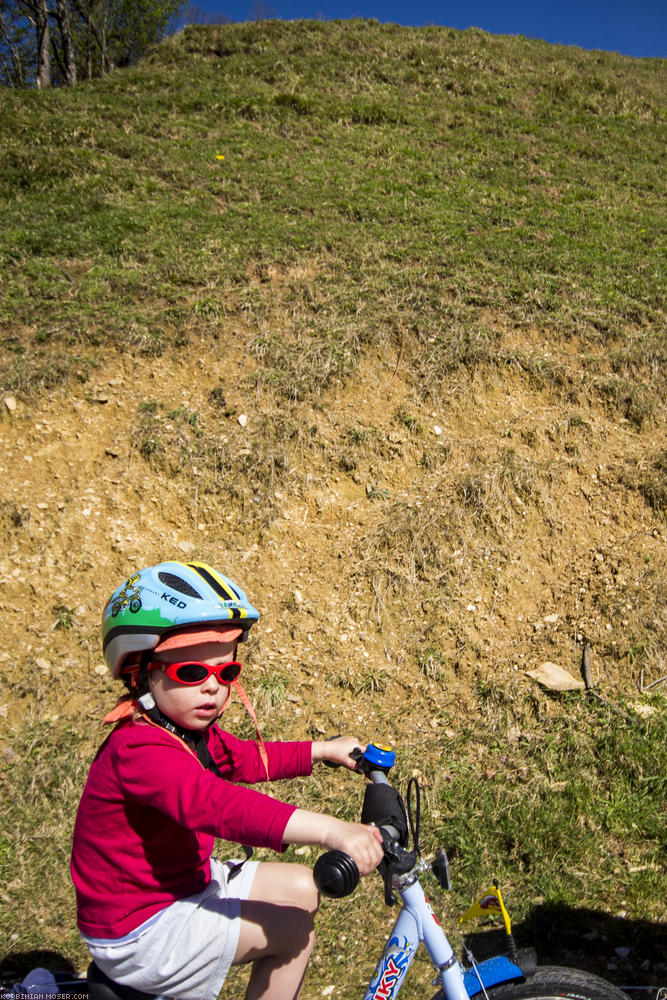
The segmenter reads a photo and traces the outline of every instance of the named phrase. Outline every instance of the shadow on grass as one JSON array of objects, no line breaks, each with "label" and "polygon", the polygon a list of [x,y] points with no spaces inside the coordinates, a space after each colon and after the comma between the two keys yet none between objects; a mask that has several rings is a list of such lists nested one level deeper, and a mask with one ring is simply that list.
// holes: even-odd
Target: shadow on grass
[{"label": "shadow on grass", "polygon": [[57,982],[62,988],[62,992],[71,993],[75,992],[87,993],[87,988],[77,991],[76,985],[79,981],[85,986],[85,980],[81,980],[71,962],[57,951],[46,949],[36,949],[28,951],[10,953],[0,960],[0,987],[11,990],[15,984],[21,983],[33,970],[44,969],[54,974]]},{"label": "shadow on grass", "polygon": [[[629,996],[642,1000],[654,1000],[660,987],[667,987],[667,924],[616,917],[590,909],[579,909],[557,904],[543,904],[533,908],[525,920],[512,926],[517,947],[535,947],[539,965],[563,965],[595,973],[622,989],[629,989]],[[506,938],[503,930],[494,928],[465,936],[466,942],[476,958],[480,960],[506,950]]]}]

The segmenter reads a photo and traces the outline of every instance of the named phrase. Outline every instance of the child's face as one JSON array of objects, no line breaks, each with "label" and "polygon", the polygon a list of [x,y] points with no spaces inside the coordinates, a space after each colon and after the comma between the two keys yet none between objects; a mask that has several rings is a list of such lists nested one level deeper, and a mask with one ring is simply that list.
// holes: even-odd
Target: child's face
[{"label": "child's face", "polygon": [[[208,678],[198,685],[184,685],[167,677],[163,671],[156,669],[149,672],[150,690],[161,712],[179,725],[192,730],[204,730],[216,719],[223,709],[230,695],[230,687],[219,683],[214,674],[210,674]],[[168,663],[195,661],[214,667],[234,659],[235,641],[225,642],[213,642],[164,651],[159,654],[159,662]]]}]

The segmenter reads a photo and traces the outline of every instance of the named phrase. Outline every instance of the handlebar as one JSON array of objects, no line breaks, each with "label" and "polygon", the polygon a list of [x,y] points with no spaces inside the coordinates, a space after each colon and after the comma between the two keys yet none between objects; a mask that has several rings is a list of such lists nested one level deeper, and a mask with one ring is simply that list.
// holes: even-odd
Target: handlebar
[{"label": "handlebar", "polygon": [[[388,747],[371,743],[363,752],[359,747],[349,755],[357,762],[357,769],[369,779],[372,785],[385,787],[387,791],[369,794],[368,785],[361,821],[376,825],[381,831],[384,858],[379,867],[385,882],[385,901],[389,904],[395,901],[391,887],[393,876],[411,871],[416,862],[417,849],[406,851],[407,835],[407,819],[402,799],[389,782],[388,773],[395,762],[395,752]],[[359,872],[356,864],[350,856],[341,851],[328,851],[318,859],[313,870],[315,885],[322,894],[331,898],[341,898],[353,892],[359,881]]]}]

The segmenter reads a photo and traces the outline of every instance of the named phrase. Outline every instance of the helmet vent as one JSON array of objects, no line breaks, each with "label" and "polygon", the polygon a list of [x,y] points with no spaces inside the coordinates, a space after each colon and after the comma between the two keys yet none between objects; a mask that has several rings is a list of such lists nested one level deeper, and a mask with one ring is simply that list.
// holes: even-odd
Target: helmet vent
[{"label": "helmet vent", "polygon": [[162,583],[174,590],[186,596],[201,599],[201,595],[189,584],[181,578],[173,574],[162,571],[158,573],[158,577]]}]

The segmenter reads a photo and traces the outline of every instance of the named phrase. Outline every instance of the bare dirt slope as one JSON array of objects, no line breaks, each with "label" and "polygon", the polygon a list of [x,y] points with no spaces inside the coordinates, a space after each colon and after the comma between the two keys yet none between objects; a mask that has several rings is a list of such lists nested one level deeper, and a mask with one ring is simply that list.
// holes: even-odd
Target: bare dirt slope
[{"label": "bare dirt slope", "polygon": [[[365,357],[349,382],[310,405],[289,403],[248,385],[255,364],[238,334],[229,355],[217,344],[196,344],[157,358],[109,354],[88,383],[75,382],[30,404],[5,398],[1,425],[3,494],[1,703],[7,726],[18,726],[31,696],[13,692],[13,678],[30,663],[52,678],[73,659],[86,684],[53,686],[45,711],[77,715],[95,690],[106,701],[97,633],[101,610],[110,592],[131,570],[165,559],[202,558],[240,581],[263,614],[253,658],[264,674],[274,664],[289,674],[290,690],[310,722],[329,730],[347,716],[352,699],[365,731],[372,731],[375,711],[404,723],[422,701],[426,715],[415,724],[454,724],[456,712],[475,711],[474,686],[481,679],[533,686],[525,672],[548,659],[578,674],[583,640],[591,644],[594,679],[604,688],[642,680],[634,663],[647,634],[664,635],[664,608],[655,603],[664,586],[665,530],[663,516],[637,487],[650,474],[665,428],[655,423],[642,430],[596,405],[574,407],[554,389],[536,386],[510,369],[451,376],[437,408],[414,394],[405,362],[397,368],[394,352]],[[432,657],[440,670],[423,670],[406,706],[401,680]],[[641,660],[645,684],[658,679],[665,663]],[[218,473],[210,457],[217,443],[227,456]],[[333,696],[311,682],[331,680],[337,678]],[[551,348],[576,366],[575,349]],[[145,418],[157,409],[164,419],[146,429]],[[246,482],[239,470],[252,459]]]}]

